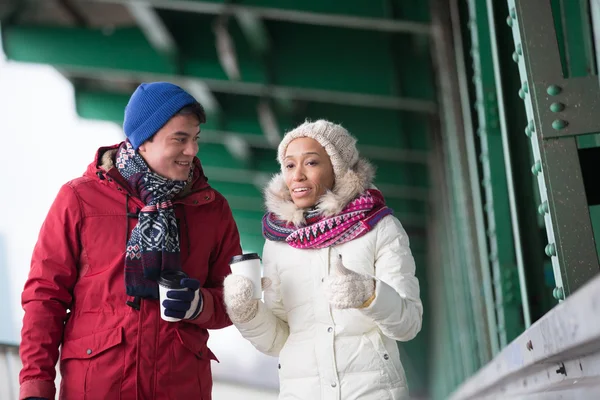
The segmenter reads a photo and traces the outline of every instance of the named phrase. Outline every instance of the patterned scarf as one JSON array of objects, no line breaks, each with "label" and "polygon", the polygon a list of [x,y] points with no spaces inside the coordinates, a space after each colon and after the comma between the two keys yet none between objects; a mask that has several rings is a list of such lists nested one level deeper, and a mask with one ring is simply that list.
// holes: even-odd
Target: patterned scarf
[{"label": "patterned scarf", "polygon": [[357,238],[369,232],[384,216],[392,214],[392,210],[385,205],[385,201],[380,191],[373,189],[369,189],[354,199],[337,215],[326,218],[320,215],[320,211],[310,211],[305,215],[306,225],[299,228],[279,219],[271,211],[263,216],[263,236],[267,239],[273,241],[285,241],[293,247],[300,249],[319,249],[342,244]]},{"label": "patterned scarf", "polygon": [[134,228],[127,244],[125,263],[125,282],[127,294],[131,296],[158,298],[158,286],[156,282],[162,270],[170,269],[177,270],[181,269],[178,227],[172,202],[173,197],[184,189],[188,181],[177,181],[166,179],[151,171],[144,160],[127,140],[119,149],[116,160],[117,169],[129,184],[135,196],[140,198],[145,205],[140,211],[137,224]]}]

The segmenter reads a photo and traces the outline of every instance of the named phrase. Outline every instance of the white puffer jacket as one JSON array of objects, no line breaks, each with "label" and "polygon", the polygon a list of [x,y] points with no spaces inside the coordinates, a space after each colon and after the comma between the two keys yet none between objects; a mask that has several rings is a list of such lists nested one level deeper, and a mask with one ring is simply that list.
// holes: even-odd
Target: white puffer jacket
[{"label": "white puffer jacket", "polygon": [[[419,284],[415,276],[415,264],[410,251],[408,236],[398,220],[392,216],[386,216],[366,235],[333,248],[310,250],[295,249],[284,242],[266,241],[263,253],[264,276],[270,277],[273,283],[264,293],[264,303],[260,301],[256,317],[246,323],[236,325],[240,332],[262,353],[280,357],[280,400],[296,399],[307,400],[393,400],[409,398],[406,379],[395,340],[410,341],[420,331],[423,311],[419,293]],[[376,297],[368,308],[341,310],[331,308],[324,294],[323,281],[330,274],[335,273],[334,262],[339,252],[347,269],[376,277]],[[336,181],[336,188],[323,203],[332,208],[323,212],[332,214],[369,184],[372,174],[368,165],[364,164],[355,174]],[[267,207],[289,221],[295,217],[281,209],[292,210],[282,178],[277,176],[267,190]],[[355,190],[340,191],[340,186],[352,184]]]}]

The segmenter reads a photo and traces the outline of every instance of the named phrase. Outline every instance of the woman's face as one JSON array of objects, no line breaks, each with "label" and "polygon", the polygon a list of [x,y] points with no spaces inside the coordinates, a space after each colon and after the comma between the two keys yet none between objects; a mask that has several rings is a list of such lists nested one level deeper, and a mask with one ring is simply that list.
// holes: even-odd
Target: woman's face
[{"label": "woman's face", "polygon": [[299,138],[291,141],[286,150],[283,162],[285,182],[295,205],[300,208],[309,208],[315,206],[319,200],[327,191],[332,189],[334,184],[334,173],[331,161],[325,150],[316,140],[309,138]]}]

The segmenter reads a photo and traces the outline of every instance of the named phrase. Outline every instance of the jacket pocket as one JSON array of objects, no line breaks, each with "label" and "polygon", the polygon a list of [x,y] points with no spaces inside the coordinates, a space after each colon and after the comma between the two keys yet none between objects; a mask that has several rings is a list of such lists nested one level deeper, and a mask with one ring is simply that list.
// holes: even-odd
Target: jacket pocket
[{"label": "jacket pocket", "polygon": [[98,332],[79,338],[64,341],[61,350],[60,370],[61,374],[61,388],[60,399],[119,399],[124,367],[124,348],[122,344],[124,340],[123,327]]},{"label": "jacket pocket", "polygon": [[[399,383],[402,386],[406,386],[406,381],[404,371],[400,362],[398,351],[389,351],[383,342],[380,332],[376,329],[366,334],[366,336],[373,346],[381,364],[382,371],[387,377],[392,385],[396,387]],[[398,363],[399,368],[394,364]]]},{"label": "jacket pocket", "polygon": [[219,362],[219,361],[214,354],[199,337],[185,330],[178,329],[176,331],[179,342],[199,359],[204,359],[213,360]]},{"label": "jacket pocket", "polygon": [[213,360],[218,361],[214,354],[210,351],[206,345],[205,338],[197,332],[191,331],[184,329],[176,329],[174,339],[171,344],[170,365],[170,375],[169,394],[170,398],[192,398],[204,400],[211,400],[212,384],[212,374],[210,362]]}]

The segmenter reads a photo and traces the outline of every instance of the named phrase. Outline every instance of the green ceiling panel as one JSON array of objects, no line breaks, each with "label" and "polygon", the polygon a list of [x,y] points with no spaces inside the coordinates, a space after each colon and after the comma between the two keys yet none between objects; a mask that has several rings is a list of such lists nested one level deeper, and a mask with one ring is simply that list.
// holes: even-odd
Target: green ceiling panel
[{"label": "green ceiling panel", "polygon": [[97,69],[110,69],[134,71],[141,71],[164,74],[176,73],[175,69],[167,59],[159,55],[150,45],[139,29],[135,28],[118,28],[108,34],[99,29],[81,28],[69,28],[38,26],[11,26],[2,28],[3,49],[9,58],[16,61],[40,63],[64,66],[72,66]]},{"label": "green ceiling panel", "polygon": [[334,104],[310,102],[305,111],[306,118],[314,120],[324,118],[340,123],[356,136],[360,145],[378,146],[388,148],[394,148],[426,150],[426,142],[420,138],[412,138],[416,135],[427,136],[423,132],[427,127],[429,123],[427,118],[423,116],[416,117],[408,123],[404,120],[410,114],[391,110],[346,106]]},{"label": "green ceiling panel", "polygon": [[394,75],[389,48],[390,42],[389,35],[378,32],[370,32],[318,26],[298,25],[279,22],[269,22],[267,25],[273,38],[273,48],[275,55],[272,61],[276,82],[285,82],[288,86],[307,87],[316,87],[324,89],[384,95],[394,95],[393,81]]},{"label": "green ceiling panel", "polygon": [[414,185],[425,189],[428,185],[428,174],[427,167],[421,164],[394,162],[390,161],[376,160],[371,159],[370,161],[376,168],[376,183],[396,184],[406,186],[412,186]]},{"label": "green ceiling panel", "polygon": [[75,93],[75,104],[77,113],[80,117],[88,119],[110,121],[122,124],[124,116],[124,110],[129,98],[127,94],[94,90],[80,90],[76,88]]},{"label": "green ceiling panel", "polygon": [[[215,35],[212,31],[218,18],[214,15],[186,13],[168,10],[160,10],[158,13],[177,43],[184,60],[182,73],[191,76],[204,76],[212,79],[227,80],[227,76],[220,65],[217,52]],[[260,59],[256,58],[240,29],[232,20],[227,24],[235,47],[236,57],[238,61],[241,75],[241,80],[245,82],[266,83],[267,81],[264,68]]]},{"label": "green ceiling panel", "polygon": [[[237,0],[236,4],[247,6],[264,7],[307,12],[337,14],[350,15],[377,18],[385,17],[385,1],[377,0],[358,0],[344,1],[343,6],[341,8],[339,0],[307,0],[303,1],[293,0]],[[211,0],[210,3],[227,3],[227,0]],[[192,3],[199,2],[194,0],[186,0]]]},{"label": "green ceiling panel", "polygon": [[[293,29],[286,25],[281,24],[274,28],[274,36],[290,35],[275,42],[276,52],[273,62],[276,83],[285,86],[384,95],[393,95],[393,67],[389,64],[390,58],[385,34],[319,27],[308,27],[300,25]],[[132,71],[143,73],[178,74],[175,64],[152,49],[138,28],[120,28],[107,35],[101,29],[30,26],[9,26],[2,29],[5,53],[11,60],[50,64],[64,67]],[[182,50],[193,49],[183,53],[183,71],[188,76],[217,80],[227,80],[217,59],[212,36],[203,36],[199,33],[193,36],[183,35]],[[240,62],[243,82],[264,83],[264,77],[255,62],[247,57]],[[242,45],[236,44],[243,56]]]}]

